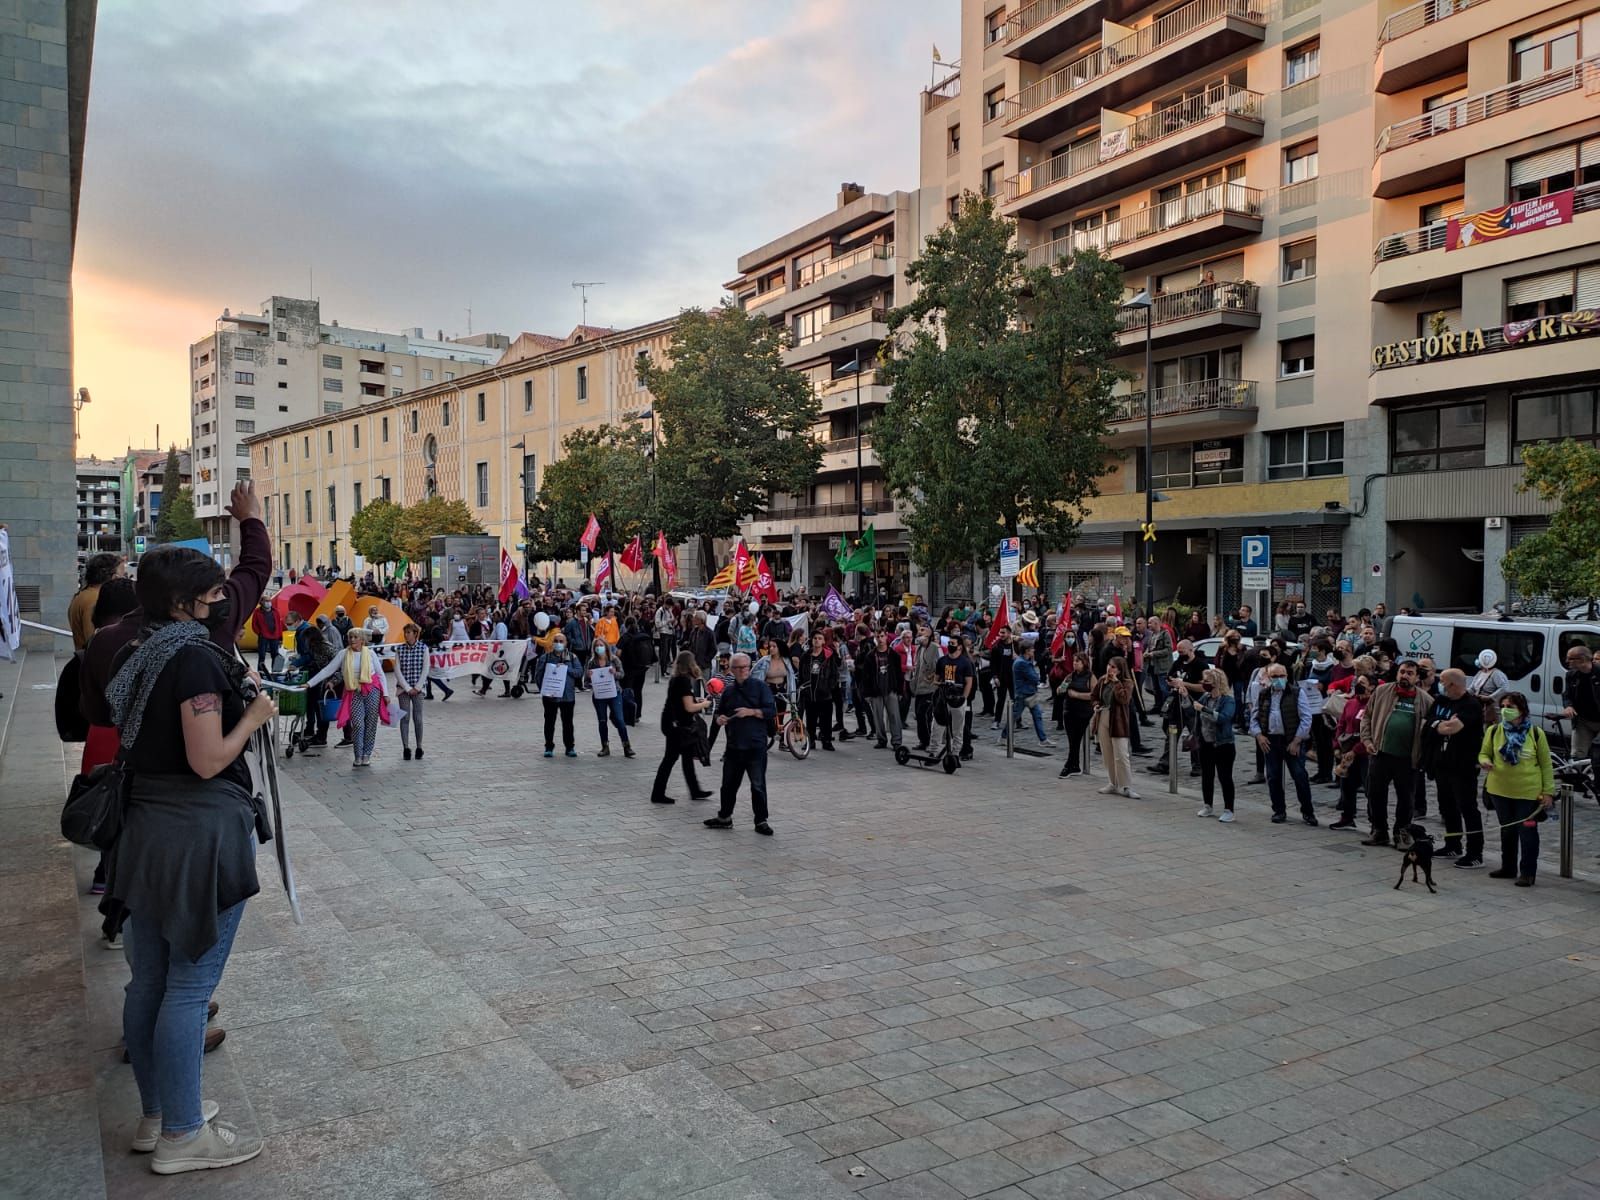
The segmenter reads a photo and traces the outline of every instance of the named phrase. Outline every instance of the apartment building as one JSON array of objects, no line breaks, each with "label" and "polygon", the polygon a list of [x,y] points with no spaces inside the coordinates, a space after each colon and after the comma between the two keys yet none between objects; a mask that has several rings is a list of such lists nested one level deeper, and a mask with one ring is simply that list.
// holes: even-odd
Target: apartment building
[{"label": "apartment building", "polygon": [[[350,516],[379,497],[406,506],[435,495],[464,501],[487,531],[515,556],[523,551],[526,507],[537,494],[543,470],[560,457],[564,440],[577,429],[648,419],[654,404],[641,372],[648,359],[665,357],[674,323],[668,320],[620,331],[580,326],[565,338],[525,333],[494,364],[338,412],[326,413],[243,438],[279,567],[302,570],[330,564],[347,573],[358,565],[348,537]],[[569,583],[583,575],[577,564],[539,564],[539,572],[563,575]],[[679,557],[689,578],[698,566]]]},{"label": "apartment building", "polygon": [[510,342],[501,334],[482,334],[460,339],[426,338],[420,327],[393,334],[323,322],[319,301],[273,296],[253,315],[225,310],[211,333],[190,346],[192,438],[196,514],[221,552],[232,534],[225,510],[232,486],[250,473],[247,439],[251,436],[451,381],[496,364]]},{"label": "apartment building", "polygon": [[77,560],[80,568],[88,556],[102,551],[125,553],[121,520],[123,461],[118,459],[104,460],[92,456],[76,459],[76,506]]},{"label": "apartment building", "polygon": [[725,285],[746,311],[768,317],[791,333],[793,345],[782,353],[786,365],[805,376],[821,402],[822,416],[813,433],[824,449],[820,469],[805,495],[776,495],[768,512],[744,525],[744,537],[755,552],[765,554],[777,580],[815,589],[842,582],[834,559],[842,537],[855,537],[859,524],[873,524],[879,560],[878,574],[897,593],[910,587],[911,559],[902,518],[886,491],[871,439],[871,423],[888,399],[888,388],[877,381],[877,351],[887,336],[886,313],[906,296],[904,268],[922,244],[918,196],[908,192],[870,193],[849,182],[840,187],[834,210],[738,258],[739,275]]},{"label": "apartment building", "polygon": [[1533,496],[1519,493],[1521,449],[1533,442],[1569,437],[1593,443],[1600,428],[1600,211],[1600,4],[1593,0],[1513,4],[1506,0],[1431,0],[1381,14],[1371,75],[1377,127],[1370,190],[1374,224],[1367,296],[1372,302],[1370,399],[1386,461],[1380,462],[1392,596],[1445,606],[1524,600],[1508,590],[1499,564],[1511,545],[1548,524],[1548,508]]},{"label": "apartment building", "polygon": [[[1259,598],[1241,596],[1239,543],[1245,532],[1273,535],[1273,599],[1303,599],[1317,611],[1361,599],[1358,485],[1368,453],[1365,339],[1370,324],[1363,248],[1370,239],[1371,66],[1377,19],[1371,6],[1344,0],[1201,0],[1151,5],[1141,0],[1039,0],[1022,6],[964,0],[960,62],[922,96],[921,167],[924,223],[946,220],[966,189],[994,196],[1034,265],[1047,265],[1080,248],[1095,248],[1122,266],[1128,296],[1147,291],[1152,307],[1124,311],[1120,364],[1133,377],[1120,396],[1110,441],[1115,449],[1077,545],[1043,561],[1051,591],[1135,594],[1146,481],[1143,450],[1147,387],[1153,414],[1152,486],[1156,491],[1155,595],[1215,607]],[[1154,377],[1143,378],[1148,333]]]},{"label": "apartment building", "polygon": [[[122,464],[121,503],[121,525],[124,544],[131,547],[133,538],[138,535],[151,536],[160,517],[168,452],[163,450],[130,450]],[[189,451],[179,451],[180,478],[182,485],[188,486],[192,483]]]}]

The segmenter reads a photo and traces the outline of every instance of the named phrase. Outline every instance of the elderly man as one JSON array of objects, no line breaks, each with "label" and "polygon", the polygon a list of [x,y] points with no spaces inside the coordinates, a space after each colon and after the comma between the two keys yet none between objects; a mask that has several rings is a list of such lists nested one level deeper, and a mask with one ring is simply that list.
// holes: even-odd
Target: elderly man
[{"label": "elderly man", "polygon": [[1459,669],[1449,668],[1439,674],[1440,692],[1428,712],[1427,735],[1436,740],[1435,783],[1439,810],[1447,831],[1443,850],[1435,850],[1435,856],[1456,857],[1456,866],[1467,870],[1483,867],[1483,826],[1478,806],[1477,757],[1483,738],[1482,706],[1477,698],[1468,694],[1466,674]]},{"label": "elderly man", "polygon": [[1404,659],[1397,668],[1395,682],[1381,685],[1361,715],[1361,738],[1369,757],[1368,799],[1371,836],[1361,844],[1369,846],[1388,846],[1390,842],[1386,792],[1392,781],[1396,793],[1394,825],[1398,829],[1410,824],[1412,814],[1413,774],[1420,760],[1423,732],[1433,700],[1419,687],[1416,663]]},{"label": "elderly man", "polygon": [[371,605],[368,610],[366,619],[362,627],[366,633],[369,644],[380,645],[385,643],[389,630],[389,624],[386,617],[382,615],[377,605]]},{"label": "elderly man", "polygon": [[1564,659],[1567,667],[1563,697],[1565,704],[1562,715],[1571,721],[1571,752],[1574,757],[1593,755],[1596,739],[1600,734],[1600,673],[1595,672],[1593,651],[1583,643],[1576,643],[1569,648]]},{"label": "elderly man", "polygon": [[1296,689],[1290,686],[1289,674],[1282,661],[1273,661],[1267,669],[1268,687],[1260,692],[1251,716],[1250,729],[1265,757],[1265,768],[1272,811],[1272,823],[1281,824],[1287,822],[1286,799],[1282,778],[1283,766],[1287,764],[1293,779],[1303,821],[1308,826],[1317,826],[1306,765],[1306,744],[1310,733],[1313,714]]},{"label": "elderly man", "polygon": [[776,714],[775,698],[765,682],[752,676],[750,656],[737,652],[729,662],[733,680],[725,686],[718,702],[716,722],[727,731],[727,746],[723,760],[723,774],[718,815],[703,821],[708,828],[730,829],[739,786],[747,774],[750,780],[752,809],[757,833],[771,837],[773,831],[768,821],[766,782],[768,729]]}]

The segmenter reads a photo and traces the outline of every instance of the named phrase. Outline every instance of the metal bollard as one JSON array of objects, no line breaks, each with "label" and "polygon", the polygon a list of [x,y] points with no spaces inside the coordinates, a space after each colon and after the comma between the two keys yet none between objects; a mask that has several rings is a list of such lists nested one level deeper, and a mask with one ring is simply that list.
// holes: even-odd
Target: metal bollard
[{"label": "metal bollard", "polygon": [[1180,734],[1179,729],[1174,727],[1168,730],[1168,790],[1170,794],[1176,795],[1178,791]]},{"label": "metal bollard", "polygon": [[1004,723],[1006,746],[1006,756],[1008,760],[1014,758],[1014,723],[1012,717],[1012,697],[1008,692],[1002,706],[1002,718]]},{"label": "metal bollard", "polygon": [[1559,852],[1559,874],[1561,878],[1569,879],[1573,878],[1573,836],[1574,832],[1573,793],[1570,785],[1563,785],[1559,790],[1558,797],[1560,805],[1559,826],[1560,839]]}]

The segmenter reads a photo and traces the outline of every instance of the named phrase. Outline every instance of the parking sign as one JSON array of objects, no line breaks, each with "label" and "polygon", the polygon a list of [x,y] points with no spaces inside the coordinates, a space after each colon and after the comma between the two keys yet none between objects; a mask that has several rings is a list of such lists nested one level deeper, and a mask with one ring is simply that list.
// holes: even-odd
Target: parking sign
[{"label": "parking sign", "polygon": [[1020,569],[1020,537],[1009,537],[1001,540],[999,553],[1000,571],[1001,578],[1011,578],[1017,575]]},{"label": "parking sign", "polygon": [[136,556],[141,556],[146,552],[147,542],[145,535],[136,535],[133,540],[134,546],[134,552]]},{"label": "parking sign", "polygon": [[1270,535],[1249,535],[1241,538],[1242,590],[1247,593],[1271,590],[1271,566]]}]

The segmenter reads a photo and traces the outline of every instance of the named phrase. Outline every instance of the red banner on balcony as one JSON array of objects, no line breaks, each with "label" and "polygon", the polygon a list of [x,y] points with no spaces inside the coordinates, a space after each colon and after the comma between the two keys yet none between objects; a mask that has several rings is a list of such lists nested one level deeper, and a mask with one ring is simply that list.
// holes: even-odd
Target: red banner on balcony
[{"label": "red banner on balcony", "polygon": [[1474,214],[1449,218],[1446,234],[1446,251],[1452,251],[1526,232],[1564,225],[1572,220],[1574,205],[1574,189],[1568,189],[1548,195],[1530,199]]}]

